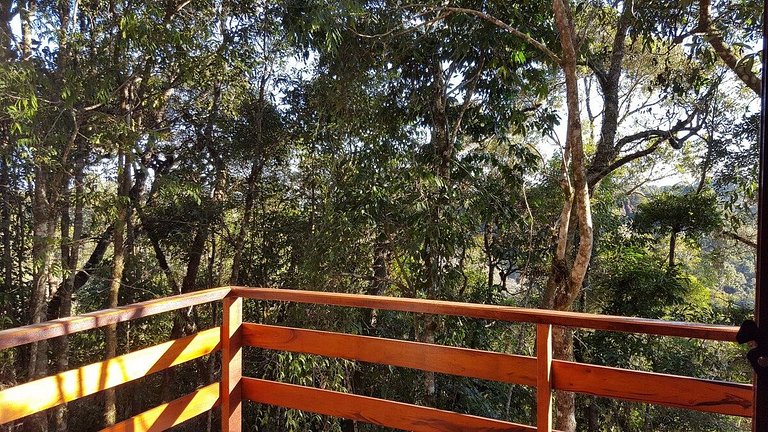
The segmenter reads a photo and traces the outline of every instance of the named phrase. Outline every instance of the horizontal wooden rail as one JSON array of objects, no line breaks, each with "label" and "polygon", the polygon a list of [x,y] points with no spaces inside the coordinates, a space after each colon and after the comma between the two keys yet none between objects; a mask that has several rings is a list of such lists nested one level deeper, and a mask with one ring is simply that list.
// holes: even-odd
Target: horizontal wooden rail
[{"label": "horizontal wooden rail", "polygon": [[75,316],[0,331],[0,349],[5,349],[25,344],[101,327],[108,325],[150,316],[161,313],[214,301],[220,300],[228,295],[231,290],[227,287],[220,287],[157,299],[111,309],[102,310]]},{"label": "horizontal wooden rail", "polygon": [[600,396],[676,407],[699,411],[746,417],[752,417],[753,385],[700,379],[680,376],[630,370],[563,361],[553,360],[554,389],[590,394]]},{"label": "horizontal wooden rail", "polygon": [[307,353],[409,368],[481,379],[533,386],[536,384],[536,358],[414,342],[301,329],[243,323],[243,341],[245,345],[277,350]]},{"label": "horizontal wooden rail", "polygon": [[738,327],[707,324],[676,322],[650,319],[537,309],[520,308],[491,305],[420,299],[309,291],[267,288],[231,287],[231,295],[255,299],[355,307],[478,318],[511,322],[522,322],[631,333],[638,333],[665,336],[673,336],[711,340],[734,342]]},{"label": "horizontal wooden rail", "polygon": [[[537,358],[415,342],[266,325],[243,323],[243,345],[268,349],[296,352],[355,360],[508,383],[537,386]],[[752,385],[706,380],[689,377],[638,371],[552,360],[552,388],[556,389],[677,407],[700,411],[747,417],[751,416]]]},{"label": "horizontal wooden rail", "polygon": [[0,391],[0,425],[43,410],[128,382],[214,352],[220,347],[220,328],[216,327],[187,337],[175,340],[61,373],[23,384]]},{"label": "horizontal wooden rail", "polygon": [[157,432],[164,431],[211,410],[219,404],[219,383],[214,383],[197,390],[192,393],[146,411],[100,431],[101,432]]},{"label": "horizontal wooden rail", "polygon": [[295,385],[244,377],[242,381],[242,393],[244,398],[256,402],[355,420],[387,427],[419,432],[470,431],[484,432],[497,431],[502,432],[523,431],[527,432],[536,431],[534,427],[414,405],[386,400]]}]

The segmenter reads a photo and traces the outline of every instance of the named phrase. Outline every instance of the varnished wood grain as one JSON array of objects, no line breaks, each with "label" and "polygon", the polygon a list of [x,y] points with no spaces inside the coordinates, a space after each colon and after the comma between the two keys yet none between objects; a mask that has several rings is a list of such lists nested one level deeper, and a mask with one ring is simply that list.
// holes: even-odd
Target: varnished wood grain
[{"label": "varnished wood grain", "polygon": [[296,290],[265,288],[231,287],[233,295],[256,299],[266,300],[287,301],[390,310],[479,318],[512,322],[522,322],[632,333],[672,336],[734,342],[738,327],[706,324],[675,322],[649,319],[548,310],[519,308],[490,305],[419,299]]},{"label": "varnished wood grain", "polygon": [[413,405],[368,397],[250,378],[243,378],[243,397],[256,402],[351,419],[387,427],[419,432],[447,432],[536,431],[533,427]]},{"label": "varnished wood grain", "polygon": [[537,357],[537,432],[552,432],[552,330],[552,326],[547,324],[537,324],[537,348],[536,346]]},{"label": "varnished wood grain", "polygon": [[747,417],[752,417],[752,385],[705,380],[687,377],[629,370],[555,360],[553,364],[553,380],[555,389],[591,394],[601,396],[677,407],[700,411]]},{"label": "varnished wood grain", "polygon": [[128,382],[213,352],[219,348],[220,329],[218,327],[186,337],[78,368],[16,386],[0,391],[0,425],[37,412]]},{"label": "varnished wood grain", "polygon": [[182,423],[194,417],[207,412],[219,405],[219,383],[213,383],[185,396],[146,411],[100,431],[101,432],[160,432]]},{"label": "varnished wood grain", "polygon": [[299,352],[389,365],[462,376],[531,386],[536,385],[536,358],[484,351],[435,345],[423,343],[292,328],[246,323],[243,327],[243,345],[277,350]]},{"label": "varnished wood grain", "polygon": [[242,390],[241,386],[242,374],[242,314],[243,298],[228,297],[223,300],[223,319],[221,329],[222,363],[220,391],[221,397],[221,432],[240,432],[242,428]]},{"label": "varnished wood grain", "polygon": [[230,291],[228,287],[221,287],[168,297],[120,307],[112,309],[108,309],[16,328],[8,329],[0,331],[0,350],[16,346],[97,328],[108,325],[145,317],[182,308],[219,300],[225,297]]},{"label": "varnished wood grain", "polygon": [[[546,377],[538,374],[536,358],[404,341],[246,323],[243,326],[243,344],[270,349],[306,353],[417,369],[502,382],[536,386],[539,379],[546,384]],[[552,389],[581,392],[595,395],[656,403],[695,410],[742,416],[748,416],[751,405],[750,385],[701,380],[695,378],[610,368],[552,360],[549,383]],[[546,409],[544,395],[539,393],[536,401]],[[690,388],[695,390],[692,395],[686,391]],[[537,350],[537,355],[547,354]]]}]

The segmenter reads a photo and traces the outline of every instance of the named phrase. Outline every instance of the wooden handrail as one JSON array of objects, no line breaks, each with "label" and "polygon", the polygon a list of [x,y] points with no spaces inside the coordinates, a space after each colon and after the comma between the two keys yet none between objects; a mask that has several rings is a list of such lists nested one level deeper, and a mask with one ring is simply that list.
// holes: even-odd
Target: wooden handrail
[{"label": "wooden handrail", "polygon": [[752,385],[710,380],[651,372],[633,370],[564,361],[560,360],[553,360],[552,364],[554,389],[589,394],[598,396],[670,406],[704,412],[709,412],[742,417],[751,417],[753,400]]},{"label": "wooden handrail", "polygon": [[[551,414],[552,391],[561,390],[738,416],[750,416],[752,407],[751,385],[731,383],[562,361],[551,358],[551,326],[561,326],[620,332],[726,341],[734,341],[737,327],[613,316],[418,299],[266,288],[220,287],[8,330],[0,331],[0,349],[6,348],[223,299],[224,318],[221,327],[0,391],[0,424],[148,375],[222,348],[222,380],[105,429],[110,432],[128,430],[159,431],[181,423],[216,406],[221,406],[221,428],[223,432],[240,432],[243,399],[358,420],[391,427],[428,431],[452,428],[459,430],[489,430],[552,431]],[[362,396],[242,377],[242,346],[249,346],[343,358],[537,387],[537,427],[528,426]],[[243,298],[469,317],[510,322],[533,323],[537,328],[537,358],[415,342],[247,323],[242,322]]]},{"label": "wooden handrail", "polygon": [[4,349],[83,331],[154,315],[161,313],[214,301],[220,300],[228,295],[230,291],[229,287],[220,287],[151,300],[111,309],[107,309],[93,312],[0,331],[0,349]]},{"label": "wooden handrail", "polygon": [[492,305],[420,299],[309,291],[283,289],[238,287],[232,286],[231,295],[255,299],[355,307],[478,318],[510,322],[530,323],[630,333],[638,333],[663,336],[674,336],[719,341],[734,342],[739,327],[708,324],[679,322],[651,319],[548,310],[511,307]]},{"label": "wooden handrail", "polygon": [[[243,323],[242,345],[274,350],[311,354],[380,364],[527,386],[535,386],[542,391],[540,404],[547,401],[547,394],[554,390],[572,391],[606,397],[671,406],[699,411],[746,417],[751,416],[752,385],[701,379],[690,377],[632,370],[555,360],[548,354],[547,343],[539,343],[537,357],[532,357],[408,341],[249,323]],[[547,339],[546,329],[542,329],[541,337]],[[545,368],[541,371],[537,370],[539,365]],[[544,374],[537,380],[538,373]]]},{"label": "wooden handrail", "polygon": [[[519,383],[531,384],[533,374],[537,391],[537,432],[552,432],[552,394],[554,390],[564,390],[736,416],[752,416],[752,385],[705,380],[694,378],[561,361],[552,359],[551,331],[553,325],[598,330],[734,342],[738,327],[614,316],[419,299],[265,288],[232,287],[230,295],[261,300],[280,301],[458,316],[513,322],[534,323],[537,327],[537,358],[530,358],[532,365],[524,356],[508,357],[506,361],[520,365]],[[282,329],[245,323],[243,327],[243,343],[266,348],[300,352],[416,368],[431,371],[489,379],[489,372],[476,370],[489,368],[497,353],[484,352],[403,341],[379,340],[358,336],[298,329]],[[242,378],[245,398],[292,408],[355,419],[399,428],[387,414],[373,419],[353,408],[368,404],[388,403],[383,401],[372,402],[355,395],[334,394],[328,391],[265,381]],[[434,412],[423,411],[425,431],[441,421]],[[414,358],[411,352],[418,347],[430,360]],[[336,408],[326,406],[329,399],[345,406]],[[535,430],[526,426],[514,425],[512,430]],[[461,430],[475,430],[467,425]]]}]

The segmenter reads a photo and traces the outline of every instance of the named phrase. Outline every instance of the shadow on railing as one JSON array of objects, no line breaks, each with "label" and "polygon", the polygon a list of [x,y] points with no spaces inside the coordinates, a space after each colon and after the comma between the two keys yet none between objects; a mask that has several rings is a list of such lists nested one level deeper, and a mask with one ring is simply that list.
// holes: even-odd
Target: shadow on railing
[{"label": "shadow on railing", "polygon": [[[0,391],[0,425],[157,372],[220,350],[222,358],[221,382],[203,387],[188,395],[146,411],[108,428],[103,431],[162,431],[220,406],[223,431],[239,431],[242,426],[242,400],[251,401],[371,423],[387,427],[418,431],[461,430],[552,431],[552,392],[560,390],[743,417],[752,417],[752,385],[717,381],[562,361],[552,359],[551,326],[559,326],[729,342],[735,342],[736,327],[674,322],[645,319],[416,299],[262,288],[221,287],[130,305],[8,330],[0,331],[0,350],[218,300],[224,301],[222,326]],[[251,378],[242,376],[242,346],[312,354],[537,387],[537,427],[529,426],[364,396]],[[533,323],[537,325],[536,357],[523,356],[407,341],[248,323],[242,321],[243,298],[273,301],[283,301],[469,317],[511,322]]]}]

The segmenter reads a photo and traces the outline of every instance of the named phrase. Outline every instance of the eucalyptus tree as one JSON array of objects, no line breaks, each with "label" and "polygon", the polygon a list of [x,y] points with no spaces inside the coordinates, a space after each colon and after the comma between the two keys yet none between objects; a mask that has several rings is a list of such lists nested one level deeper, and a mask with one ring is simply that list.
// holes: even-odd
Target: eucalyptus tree
[{"label": "eucalyptus tree", "polygon": [[[493,24],[543,53],[545,61],[561,69],[565,80],[565,97],[568,115],[565,146],[562,155],[562,177],[563,205],[556,227],[556,242],[550,274],[543,294],[542,305],[549,308],[569,309],[581,290],[591,257],[593,231],[589,198],[601,180],[619,168],[654,153],[665,143],[678,147],[695,135],[707,119],[707,99],[717,84],[708,82],[709,66],[688,58],[678,41],[667,39],[652,31],[655,23],[636,11],[636,5],[632,1],[621,3],[619,10],[606,3],[582,4],[573,12],[567,4],[553,2],[554,24],[560,36],[561,47],[550,41],[538,40],[539,35],[524,31],[496,16],[496,5],[473,9],[449,6],[431,8],[448,13],[466,14]],[[559,395],[557,428],[573,430],[575,425],[572,395]],[[593,154],[588,155],[584,152],[581,109],[586,109],[591,127],[599,126],[600,131]],[[589,103],[593,90],[578,92],[579,75],[593,76],[600,89],[599,111],[595,114]],[[558,330],[556,334],[557,356],[571,357],[569,335]],[[644,121],[644,116],[654,104],[662,109],[658,120]],[[649,75],[657,73],[669,81],[658,80],[652,85],[637,85]],[[656,100],[650,105],[633,105],[638,100]],[[659,56],[663,59],[663,72],[659,72]],[[619,134],[621,124],[626,132]]]},{"label": "eucalyptus tree", "polygon": [[[360,176],[351,187],[368,191],[368,199],[358,194],[356,208],[363,207],[372,230],[371,258],[373,273],[369,292],[378,293],[390,284],[402,295],[457,299],[468,298],[467,252],[475,246],[479,226],[492,230],[495,221],[520,218],[514,211],[499,209],[502,216],[478,207],[493,208],[500,197],[488,195],[482,178],[484,174],[514,187],[520,187],[523,173],[530,167],[531,157],[518,140],[509,140],[509,135],[551,126],[552,112],[540,108],[551,70],[536,59],[539,53],[511,36],[497,35],[492,26],[458,14],[437,11],[424,14],[416,8],[373,2],[347,2],[333,13],[318,11],[320,7],[309,1],[294,22],[298,35],[319,57],[317,82],[333,88],[333,100],[324,99],[323,135],[338,134],[327,138],[350,142],[354,149],[350,158]],[[414,337],[431,343],[440,336],[441,321],[428,316],[415,322]],[[435,402],[435,375],[426,373],[422,393],[427,401]],[[302,33],[317,15],[325,20],[318,31]],[[486,151],[494,144],[509,156],[504,160]],[[515,18],[522,20],[529,8],[524,7]]]}]

